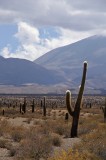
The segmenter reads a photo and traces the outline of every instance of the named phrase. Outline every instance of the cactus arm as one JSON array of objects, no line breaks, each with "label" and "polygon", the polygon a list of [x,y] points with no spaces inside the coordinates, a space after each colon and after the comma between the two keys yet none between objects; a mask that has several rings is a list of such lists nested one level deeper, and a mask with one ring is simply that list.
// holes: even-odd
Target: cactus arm
[{"label": "cactus arm", "polygon": [[71,93],[68,89],[66,92],[66,103],[67,109],[70,115],[73,116],[74,113],[73,110],[71,103]]},{"label": "cactus arm", "polygon": [[86,78],[87,67],[87,63],[88,62],[84,61],[84,65],[82,78],[81,85],[79,91],[78,97],[76,102],[76,106],[80,105],[81,102],[84,89],[85,82]]}]

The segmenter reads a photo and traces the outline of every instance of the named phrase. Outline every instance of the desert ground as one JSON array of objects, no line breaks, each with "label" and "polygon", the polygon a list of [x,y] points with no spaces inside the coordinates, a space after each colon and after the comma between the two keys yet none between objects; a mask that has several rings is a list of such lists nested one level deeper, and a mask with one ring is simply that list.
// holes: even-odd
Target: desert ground
[{"label": "desert ground", "polygon": [[[106,122],[102,108],[105,104],[105,96],[83,96],[83,99],[80,114],[78,129],[78,137],[74,138],[70,138],[70,133],[72,122],[72,118],[69,114],[66,107],[65,96],[53,95],[48,95],[44,96],[38,95],[29,95],[25,96],[15,95],[1,95],[0,98],[0,160],[69,160],[74,160],[72,159],[79,160],[106,160]],[[72,96],[72,105],[74,108],[77,96]],[[66,118],[66,113],[68,113],[68,118]]]}]

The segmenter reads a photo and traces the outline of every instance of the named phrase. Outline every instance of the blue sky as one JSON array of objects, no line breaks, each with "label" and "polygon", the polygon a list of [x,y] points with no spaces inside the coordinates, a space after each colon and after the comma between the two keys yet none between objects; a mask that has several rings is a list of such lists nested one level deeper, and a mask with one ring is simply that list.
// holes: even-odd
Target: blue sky
[{"label": "blue sky", "polygon": [[52,49],[72,43],[82,39],[96,34],[100,34],[105,35],[106,33],[106,0],[82,0],[78,1],[68,0],[27,0],[0,0],[0,55],[7,58],[10,57],[20,58],[24,58],[29,60],[33,60],[41,56]]},{"label": "blue sky", "polygon": [[14,37],[14,35],[17,31],[17,26],[13,24],[14,25],[8,24],[1,24],[0,27],[0,50],[5,47],[5,46],[10,45],[12,46],[12,50],[15,51],[16,47],[17,47],[18,43],[17,39]]}]

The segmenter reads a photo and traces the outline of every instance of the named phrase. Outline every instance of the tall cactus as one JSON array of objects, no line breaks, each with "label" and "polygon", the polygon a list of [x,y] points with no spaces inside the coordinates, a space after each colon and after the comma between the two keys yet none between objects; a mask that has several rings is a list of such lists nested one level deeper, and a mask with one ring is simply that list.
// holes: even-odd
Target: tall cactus
[{"label": "tall cactus", "polygon": [[81,85],[79,89],[79,91],[77,99],[75,106],[76,107],[72,107],[71,102],[71,93],[68,89],[66,92],[66,105],[69,113],[72,117],[73,118],[71,131],[70,136],[71,137],[73,138],[78,136],[77,129],[78,131],[78,125],[80,112],[81,106],[81,102],[84,89],[86,77],[87,67],[87,63],[88,62],[84,61],[84,65],[82,78]]}]

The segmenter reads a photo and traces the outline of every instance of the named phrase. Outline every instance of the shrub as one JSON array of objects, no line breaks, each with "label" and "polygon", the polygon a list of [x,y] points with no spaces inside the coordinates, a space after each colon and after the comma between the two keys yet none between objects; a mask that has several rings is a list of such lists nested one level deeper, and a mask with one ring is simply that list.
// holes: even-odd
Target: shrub
[{"label": "shrub", "polygon": [[11,147],[10,150],[10,156],[12,157],[16,155],[16,148]]},{"label": "shrub", "polygon": [[0,148],[6,148],[7,141],[4,139],[0,139]]},{"label": "shrub", "polygon": [[51,160],[101,160],[99,159],[95,156],[91,154],[90,154],[87,152],[83,153],[78,151],[79,150],[75,150],[69,149],[71,150],[67,151],[62,150],[60,154],[57,154],[53,157],[48,159]]},{"label": "shrub", "polygon": [[61,146],[62,140],[61,142],[61,138],[57,135],[54,135],[52,138],[52,143],[53,145],[58,147]]},{"label": "shrub", "polygon": [[16,142],[20,142],[23,137],[24,139],[25,133],[25,129],[22,127],[13,127],[12,132],[11,130],[11,135],[12,139]]},{"label": "shrub", "polygon": [[1,121],[0,122],[0,136],[4,136],[2,135],[7,134],[9,133],[11,129],[11,125],[9,124],[7,120],[3,120]]},{"label": "shrub", "polygon": [[19,159],[25,160],[28,159],[34,159],[39,160],[41,158],[46,158],[49,154],[52,148],[52,140],[50,136],[50,135],[47,134],[39,130],[38,132],[34,127],[33,129],[29,130],[29,133],[28,131],[25,138],[22,142],[21,140],[21,144],[18,150],[16,157]]},{"label": "shrub", "polygon": [[94,154],[95,154],[95,156],[99,157],[99,159],[105,160],[106,156],[106,126],[103,124],[98,124],[98,127],[91,132],[87,134],[83,135],[82,140],[83,140],[82,143],[81,143],[75,147],[81,152],[86,149],[89,153]]}]

